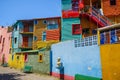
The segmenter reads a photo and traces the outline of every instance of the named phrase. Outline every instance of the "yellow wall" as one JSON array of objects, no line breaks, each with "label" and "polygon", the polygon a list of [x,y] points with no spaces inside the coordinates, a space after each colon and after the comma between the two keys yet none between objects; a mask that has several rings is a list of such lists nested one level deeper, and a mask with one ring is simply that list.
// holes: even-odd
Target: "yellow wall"
[{"label": "yellow wall", "polygon": [[104,45],[100,46],[101,56],[102,70],[103,76],[103,80],[120,80],[120,44],[107,44],[109,45]]},{"label": "yellow wall", "polygon": [[[18,69],[23,69],[24,67],[24,54],[22,54],[18,53],[20,54],[15,54],[14,57],[13,61],[12,59],[12,55],[10,55],[8,64],[10,65],[8,66]],[[17,56],[19,56],[19,59],[17,59]]]}]

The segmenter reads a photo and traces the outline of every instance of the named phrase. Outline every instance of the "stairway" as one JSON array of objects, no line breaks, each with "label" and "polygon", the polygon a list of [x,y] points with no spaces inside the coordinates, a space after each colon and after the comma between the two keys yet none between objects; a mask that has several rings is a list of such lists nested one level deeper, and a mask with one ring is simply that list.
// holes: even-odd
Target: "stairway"
[{"label": "stairway", "polygon": [[85,15],[87,16],[93,21],[98,24],[99,27],[104,27],[110,25],[112,25],[112,22],[106,17],[100,14],[96,9],[92,7],[91,9],[91,13],[90,14],[86,13]]}]

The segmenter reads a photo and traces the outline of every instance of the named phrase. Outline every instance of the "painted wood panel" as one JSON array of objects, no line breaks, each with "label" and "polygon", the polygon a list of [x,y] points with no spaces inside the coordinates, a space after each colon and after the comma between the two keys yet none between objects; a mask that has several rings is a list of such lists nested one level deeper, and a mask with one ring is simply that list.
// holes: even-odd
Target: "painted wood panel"
[{"label": "painted wood panel", "polygon": [[[42,37],[42,33],[47,31],[47,34],[49,30],[47,30],[47,23],[48,25],[47,20],[49,22],[50,21],[54,21],[58,23],[58,28],[60,31],[61,27],[61,21],[60,17],[53,17],[51,18],[46,18],[36,19],[37,23],[37,24],[34,25],[34,33],[33,34],[35,38],[36,36],[36,40],[33,41],[33,49],[37,49],[37,42],[39,41],[43,41]],[[53,39],[49,36],[52,36],[52,33],[48,34],[50,35],[46,34],[50,37],[47,37],[47,40],[51,40]],[[54,28],[52,31],[54,32]],[[46,23],[44,23],[45,20]],[[55,31],[56,31],[56,30],[55,29]],[[60,34],[60,33],[59,32],[59,34]],[[57,39],[58,39],[58,38],[57,37]]]},{"label": "painted wood panel", "polygon": [[120,53],[119,55],[120,51],[119,53],[120,45],[120,44],[107,44],[109,45],[104,45],[100,46],[101,59],[102,67],[103,80],[119,80],[120,78]]},{"label": "painted wood panel", "polygon": [[46,30],[46,41],[55,40],[59,41],[60,39],[60,30],[58,29],[54,29],[56,30]]},{"label": "painted wood panel", "polygon": [[62,19],[62,23],[61,34],[61,39],[62,41],[75,39],[83,37],[80,35],[72,35],[72,24],[80,24],[80,19],[78,18],[65,18],[67,19]]}]

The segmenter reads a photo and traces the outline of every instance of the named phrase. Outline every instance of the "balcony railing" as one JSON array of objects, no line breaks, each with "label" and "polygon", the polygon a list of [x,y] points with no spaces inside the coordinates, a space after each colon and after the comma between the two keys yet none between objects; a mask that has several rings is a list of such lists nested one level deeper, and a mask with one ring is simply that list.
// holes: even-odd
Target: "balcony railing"
[{"label": "balcony railing", "polygon": [[32,48],[32,42],[24,42],[21,44],[19,44],[19,48]]},{"label": "balcony railing", "polygon": [[116,29],[118,30],[111,30],[106,32],[102,32],[100,35],[100,44],[109,44],[120,43],[120,29]]},{"label": "balcony railing", "polygon": [[20,33],[23,34],[33,34],[33,32],[27,31],[20,30]]}]

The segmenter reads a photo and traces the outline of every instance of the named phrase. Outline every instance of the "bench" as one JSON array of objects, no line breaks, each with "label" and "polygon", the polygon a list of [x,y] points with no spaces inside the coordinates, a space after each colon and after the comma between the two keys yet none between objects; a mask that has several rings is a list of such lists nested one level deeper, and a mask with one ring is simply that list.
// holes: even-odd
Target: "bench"
[{"label": "bench", "polygon": [[23,72],[27,73],[32,72],[32,66],[25,66],[23,70]]}]

